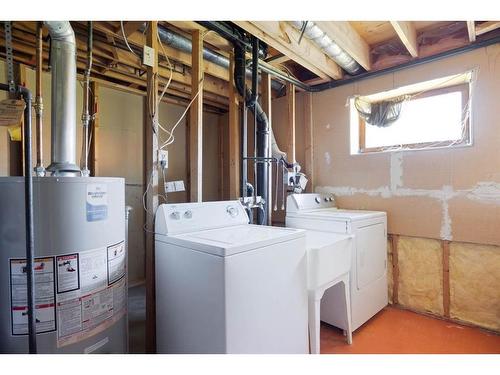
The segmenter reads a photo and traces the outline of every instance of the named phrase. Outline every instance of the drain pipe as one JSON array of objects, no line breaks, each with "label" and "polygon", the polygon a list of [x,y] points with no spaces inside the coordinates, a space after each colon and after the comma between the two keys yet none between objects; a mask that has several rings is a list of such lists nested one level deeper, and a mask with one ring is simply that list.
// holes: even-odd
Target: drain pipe
[{"label": "drain pipe", "polygon": [[36,56],[36,93],[34,106],[36,118],[36,163],[35,172],[37,176],[45,176],[45,169],[43,166],[43,111],[42,88],[43,41],[43,23],[38,21],[37,28],[37,32],[36,39],[37,37]]},{"label": "drain pipe", "polygon": [[46,169],[56,176],[73,176],[81,172],[76,163],[76,50],[75,35],[69,21],[45,21],[51,37],[51,53],[52,81],[51,99],[52,103],[51,120],[51,165]]},{"label": "drain pipe", "polygon": [[[25,229],[26,233],[25,237],[26,245],[26,271],[28,319],[28,340],[29,354],[37,354],[37,348],[35,306],[35,277],[34,272],[35,252],[34,229],[34,207],[32,165],[32,119],[31,115],[32,101],[32,94],[30,90],[22,86],[18,86],[16,91],[18,97],[22,98],[25,102],[24,115],[24,134],[23,138],[24,144],[24,176],[25,200]],[[9,84],[0,84],[0,90],[9,92]]]}]

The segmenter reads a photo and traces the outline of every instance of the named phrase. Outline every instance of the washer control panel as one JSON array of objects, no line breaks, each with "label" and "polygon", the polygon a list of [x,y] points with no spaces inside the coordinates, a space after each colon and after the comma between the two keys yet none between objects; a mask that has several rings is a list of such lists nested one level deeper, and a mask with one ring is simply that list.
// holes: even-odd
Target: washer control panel
[{"label": "washer control panel", "polygon": [[166,235],[177,234],[195,231],[213,229],[228,226],[239,225],[248,223],[248,217],[246,212],[240,201],[234,201],[209,202],[195,203],[164,204],[159,207],[156,215],[155,226],[155,233]]},{"label": "washer control panel", "polygon": [[314,209],[323,208],[336,208],[336,203],[333,194],[325,194],[307,193],[302,194],[290,194],[287,199],[287,212],[297,212],[297,211]]}]

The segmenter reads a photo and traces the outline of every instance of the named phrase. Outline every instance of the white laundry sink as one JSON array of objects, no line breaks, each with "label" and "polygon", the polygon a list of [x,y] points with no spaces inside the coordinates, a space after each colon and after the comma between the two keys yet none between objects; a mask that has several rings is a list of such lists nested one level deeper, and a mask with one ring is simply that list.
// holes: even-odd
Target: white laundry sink
[{"label": "white laundry sink", "polygon": [[351,259],[351,250],[353,238],[349,235],[307,230],[306,235],[307,252],[308,274],[308,289],[313,290],[317,289],[325,285],[344,274],[348,273],[350,269]]}]

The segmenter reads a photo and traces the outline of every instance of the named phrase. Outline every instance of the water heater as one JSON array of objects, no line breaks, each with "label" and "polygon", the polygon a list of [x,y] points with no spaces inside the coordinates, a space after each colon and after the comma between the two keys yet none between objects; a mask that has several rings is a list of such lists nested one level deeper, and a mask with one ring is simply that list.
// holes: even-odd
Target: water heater
[{"label": "water heater", "polygon": [[[124,179],[99,177],[52,177],[34,177],[35,271],[35,311],[38,353],[126,353],[128,340],[127,317],[127,262],[125,238],[125,228]],[[27,287],[26,268],[24,177],[0,177],[0,353],[28,353]]]}]

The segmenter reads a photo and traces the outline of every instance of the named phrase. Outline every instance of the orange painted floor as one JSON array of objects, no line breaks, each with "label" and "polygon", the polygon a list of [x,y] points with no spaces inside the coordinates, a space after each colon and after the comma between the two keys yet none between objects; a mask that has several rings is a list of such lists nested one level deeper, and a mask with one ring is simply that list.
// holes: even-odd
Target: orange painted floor
[{"label": "orange painted floor", "polygon": [[387,307],[353,333],[353,345],[347,344],[341,330],[324,323],[321,327],[321,354],[327,354],[339,353],[346,354],[429,354],[500,353],[500,336],[483,330],[459,325],[412,312],[392,307]]}]

